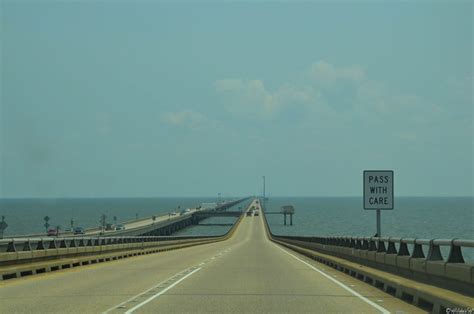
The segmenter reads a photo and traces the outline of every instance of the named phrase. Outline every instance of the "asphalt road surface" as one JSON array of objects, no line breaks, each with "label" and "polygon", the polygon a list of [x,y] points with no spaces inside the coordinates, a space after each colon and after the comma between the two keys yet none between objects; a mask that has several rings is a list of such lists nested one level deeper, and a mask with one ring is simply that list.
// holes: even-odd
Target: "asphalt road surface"
[{"label": "asphalt road surface", "polygon": [[352,277],[321,264],[273,243],[266,238],[262,215],[244,217],[233,237],[226,241],[194,247],[70,269],[7,281],[0,282],[0,313],[198,313],[340,313],[419,313],[423,311]]}]

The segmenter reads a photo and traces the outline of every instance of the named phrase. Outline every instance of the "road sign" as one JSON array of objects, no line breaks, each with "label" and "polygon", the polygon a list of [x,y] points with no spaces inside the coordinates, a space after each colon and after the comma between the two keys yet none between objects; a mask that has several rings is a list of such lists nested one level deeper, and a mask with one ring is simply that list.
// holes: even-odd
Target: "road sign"
[{"label": "road sign", "polygon": [[379,209],[390,210],[394,208],[393,179],[393,170],[367,170],[363,172],[364,190],[363,189],[364,196],[364,209]]}]

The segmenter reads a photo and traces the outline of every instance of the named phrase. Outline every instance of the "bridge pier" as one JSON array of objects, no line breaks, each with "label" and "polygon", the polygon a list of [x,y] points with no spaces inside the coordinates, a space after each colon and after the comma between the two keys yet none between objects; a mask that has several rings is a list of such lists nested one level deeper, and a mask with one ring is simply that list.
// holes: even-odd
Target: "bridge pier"
[{"label": "bridge pier", "polygon": [[283,214],[284,216],[284,225],[287,225],[287,215],[291,216],[290,217],[290,224],[292,227],[293,223],[292,218],[293,214],[291,213],[289,214],[285,213]]}]

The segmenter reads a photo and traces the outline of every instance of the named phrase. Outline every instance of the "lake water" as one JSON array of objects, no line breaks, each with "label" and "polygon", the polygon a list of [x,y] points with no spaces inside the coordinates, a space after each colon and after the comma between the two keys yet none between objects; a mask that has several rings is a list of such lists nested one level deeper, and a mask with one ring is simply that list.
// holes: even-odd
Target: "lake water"
[{"label": "lake water", "polygon": [[[293,218],[293,226],[284,225],[282,214],[267,214],[267,220],[273,233],[282,235],[317,236],[373,236],[376,232],[376,212],[372,210],[364,210],[362,198],[352,197],[343,198],[321,197],[295,198],[269,198],[266,204],[267,212],[279,211],[283,205],[292,205],[296,208]],[[432,239],[451,239],[455,238],[468,239],[474,239],[474,197],[458,197],[454,198],[442,197],[397,197],[395,201],[394,210],[383,210],[381,214],[381,234],[385,237],[402,237]],[[474,261],[474,249],[462,249],[466,260]],[[447,256],[447,250],[442,248],[443,255]]]},{"label": "lake water", "polygon": [[[0,199],[0,215],[6,215],[5,221],[9,224],[4,236],[23,234],[40,233],[45,231],[43,217],[47,215],[52,218],[49,223],[53,226],[69,227],[70,218],[74,218],[75,225],[87,228],[99,226],[100,215],[105,214],[109,222],[113,222],[112,216],[117,216],[118,222],[135,219],[137,213],[139,218],[170,212],[179,208],[195,207],[204,202],[216,202],[216,198],[112,198],[88,199]],[[363,209],[361,197],[272,197],[266,201],[266,211],[280,211],[281,206],[289,204],[293,205],[296,211],[293,220],[293,226],[283,226],[283,215],[266,215],[271,229],[276,234],[285,235],[350,236],[373,236],[376,231],[376,211]],[[394,210],[382,210],[382,236],[422,238],[451,238],[474,239],[474,197],[397,197]],[[235,222],[235,218],[212,218],[202,221],[206,226],[193,226],[180,231],[178,235],[216,235],[225,233],[230,226],[212,226],[212,224],[223,224]],[[246,204],[239,204],[230,210],[237,210]]]},{"label": "lake water", "polygon": [[105,214],[108,222],[113,223],[113,217],[116,216],[118,222],[122,222],[135,219],[137,215],[141,218],[172,212],[178,208],[184,209],[188,207],[195,207],[205,202],[217,202],[216,198],[209,197],[207,198],[102,198],[90,199],[86,198],[50,199],[0,199],[0,216],[5,215],[5,220],[9,225],[5,232],[4,236],[26,234],[32,234],[45,232],[44,221],[43,219],[46,215],[50,217],[49,225],[54,226],[60,226],[64,228],[70,227],[70,219],[74,218],[74,225],[89,228],[99,226],[100,215]]}]

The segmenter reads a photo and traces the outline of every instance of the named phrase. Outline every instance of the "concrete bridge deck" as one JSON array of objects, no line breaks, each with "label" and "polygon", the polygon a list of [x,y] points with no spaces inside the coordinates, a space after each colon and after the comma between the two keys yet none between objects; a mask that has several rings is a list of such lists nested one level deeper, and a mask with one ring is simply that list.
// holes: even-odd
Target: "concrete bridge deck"
[{"label": "concrete bridge deck", "polygon": [[[7,281],[0,282],[0,312],[5,313],[23,312],[48,313],[158,313],[209,312],[228,313],[308,312],[385,313],[421,313],[421,310],[356,279],[331,268],[322,266],[305,257],[271,242],[267,237],[262,216],[244,217],[233,236],[229,240],[200,246],[136,257],[129,259],[65,270]],[[254,202],[251,206],[260,206]]]}]

